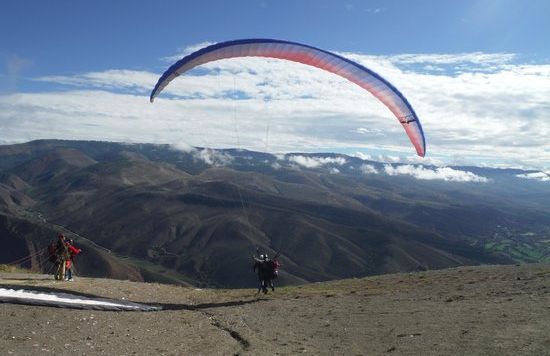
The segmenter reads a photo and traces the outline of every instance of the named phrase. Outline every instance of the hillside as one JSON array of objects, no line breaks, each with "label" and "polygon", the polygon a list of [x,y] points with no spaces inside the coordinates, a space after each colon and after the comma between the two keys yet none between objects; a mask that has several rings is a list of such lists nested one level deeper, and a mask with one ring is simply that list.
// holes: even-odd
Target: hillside
[{"label": "hillside", "polygon": [[[384,164],[342,155],[326,154],[289,154],[282,156],[239,150],[187,149],[183,151],[164,145],[71,141],[36,141],[20,145],[0,146],[0,226],[3,249],[0,262],[9,262],[41,250],[61,231],[73,238],[86,251],[76,262],[79,275],[211,286],[242,287],[255,285],[249,258],[258,249],[273,255],[280,251],[283,268],[280,283],[289,284],[398,272],[434,269],[474,264],[548,261],[550,257],[550,188],[548,183],[518,178],[529,171],[455,167],[451,173],[470,180],[424,180],[392,173],[409,166]],[[26,265],[47,272],[49,267],[40,255]],[[436,168],[425,166],[422,170],[435,173]]]},{"label": "hillside", "polygon": [[0,287],[24,288],[73,293],[134,301],[164,307],[160,312],[120,312],[77,310],[0,303],[0,315],[3,327],[0,348],[5,354],[28,355],[51,353],[59,355],[80,354],[242,354],[281,354],[288,355],[302,353],[328,355],[373,354],[412,355],[547,355],[550,348],[550,265],[527,265],[462,267],[442,270],[377,276],[280,288],[266,296],[258,297],[252,289],[213,290],[100,279],[80,278],[72,283],[62,283],[51,280],[12,280],[0,279]]}]

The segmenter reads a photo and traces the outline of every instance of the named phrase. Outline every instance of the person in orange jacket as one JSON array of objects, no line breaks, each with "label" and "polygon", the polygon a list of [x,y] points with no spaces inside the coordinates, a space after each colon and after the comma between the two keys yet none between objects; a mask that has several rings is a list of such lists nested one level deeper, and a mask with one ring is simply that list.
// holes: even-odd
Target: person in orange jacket
[{"label": "person in orange jacket", "polygon": [[74,256],[75,256],[82,252],[82,250],[78,248],[77,248],[73,245],[74,241],[70,238],[66,243],[69,256],[66,261],[65,268],[66,280],[71,281],[73,280],[72,275],[72,268]]}]

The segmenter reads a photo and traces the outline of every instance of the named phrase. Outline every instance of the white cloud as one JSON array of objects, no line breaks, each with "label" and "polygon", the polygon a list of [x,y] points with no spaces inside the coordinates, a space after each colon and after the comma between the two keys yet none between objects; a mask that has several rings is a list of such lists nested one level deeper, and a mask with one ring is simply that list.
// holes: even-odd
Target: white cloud
[{"label": "white cloud", "polygon": [[550,181],[550,174],[543,172],[532,172],[534,173],[530,173],[515,175],[520,178],[536,180],[541,181]]},{"label": "white cloud", "polygon": [[405,163],[416,164],[428,165],[439,166],[443,166],[445,163],[441,160],[436,158],[430,157],[424,157],[422,158],[416,155],[412,156],[413,155],[405,157],[405,159],[401,161]]},{"label": "white cloud", "polygon": [[365,11],[369,13],[377,14],[385,10],[381,8],[367,8]]},{"label": "white cloud", "polygon": [[379,129],[373,128],[367,128],[361,127],[356,129],[356,132],[362,134],[367,134],[384,136],[386,135]]},{"label": "white cloud", "polygon": [[175,150],[187,153],[191,153],[197,150],[196,149],[196,148],[184,142],[177,142],[170,145]]},{"label": "white cloud", "polygon": [[340,170],[334,167],[331,167],[329,171],[330,174],[339,174],[340,172]]},{"label": "white cloud", "polygon": [[318,168],[327,165],[342,165],[346,163],[346,159],[342,157],[321,157],[309,156],[295,155],[291,155],[287,157],[287,161],[295,163],[306,168]]},{"label": "white cloud", "polygon": [[356,157],[362,160],[373,160],[373,157],[371,155],[361,152],[357,152],[352,155],[352,156]]},{"label": "white cloud", "polygon": [[227,153],[220,151],[207,148],[202,149],[198,149],[193,151],[193,157],[198,160],[202,161],[209,165],[214,166],[224,166],[228,165],[233,161],[233,157]]},{"label": "white cloud", "polygon": [[375,160],[379,162],[390,163],[402,163],[402,159],[400,156],[392,155],[385,155],[381,154],[377,156]]},{"label": "white cloud", "polygon": [[158,78],[156,74],[144,71],[124,70],[108,70],[101,72],[92,72],[70,76],[46,76],[35,78],[35,81],[54,83],[70,86],[88,88],[128,90],[139,93],[148,93],[155,84]]},{"label": "white cloud", "polygon": [[360,170],[365,174],[378,174],[379,172],[373,165],[367,164],[363,164],[360,166]]},{"label": "white cloud", "polygon": [[184,47],[179,49],[177,54],[170,56],[162,58],[165,61],[169,62],[173,62],[177,61],[190,54],[205,47],[215,44],[216,42],[205,41],[193,45],[187,46]]},{"label": "white cloud", "polygon": [[[220,147],[237,147],[284,152],[303,150],[376,150],[371,154],[374,158],[381,152],[396,152],[377,158],[386,162],[449,164],[454,160],[528,166],[544,169],[550,168],[550,103],[550,64],[521,64],[515,54],[500,53],[427,54],[408,54],[393,56],[370,56],[354,53],[345,53],[351,58],[381,74],[407,96],[421,120],[427,139],[427,159],[417,162],[406,159],[414,152],[401,126],[386,107],[364,90],[335,75],[297,63],[259,58],[230,59],[207,64],[174,80],[152,105],[148,103],[147,96],[161,73],[120,69],[86,73],[72,76],[48,76],[35,79],[69,87],[57,92],[22,93],[0,96],[0,126],[5,141],[23,141],[39,138],[96,139],[171,143],[183,141],[195,146]],[[436,72],[423,70],[427,66],[445,70]],[[190,51],[211,43],[203,43],[183,51]],[[454,72],[448,72],[446,66],[453,66]]]},{"label": "white cloud", "polygon": [[447,54],[404,54],[388,57],[393,63],[420,63],[443,64],[448,64],[467,63],[480,65],[484,66],[497,64],[500,65],[509,63],[516,58],[516,55],[511,53],[494,53],[473,52],[469,53]]},{"label": "white cloud", "polygon": [[485,183],[490,181],[486,178],[467,171],[458,170],[448,167],[439,167],[435,169],[429,169],[420,166],[404,165],[394,167],[390,165],[385,165],[384,167],[385,173],[391,176],[400,175],[408,175],[421,180],[441,180],[455,182],[476,182]]},{"label": "white cloud", "polygon": [[209,148],[196,148],[183,142],[179,142],[171,145],[172,148],[179,151],[191,154],[194,160],[203,162],[209,165],[214,166],[224,166],[228,165],[232,163],[235,158],[229,154],[225,152]]},{"label": "white cloud", "polygon": [[431,157],[420,157],[416,155],[400,156],[388,154],[371,155],[360,152],[357,152],[351,155],[360,159],[370,161],[374,161],[386,163],[398,163],[413,164],[424,165],[443,166],[444,162],[439,159]]}]

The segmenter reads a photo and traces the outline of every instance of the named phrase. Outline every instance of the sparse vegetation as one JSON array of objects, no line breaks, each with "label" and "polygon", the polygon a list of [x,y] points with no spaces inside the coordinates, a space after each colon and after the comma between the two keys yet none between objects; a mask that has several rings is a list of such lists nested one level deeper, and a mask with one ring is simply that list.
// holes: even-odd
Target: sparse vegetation
[{"label": "sparse vegetation", "polygon": [[3,264],[0,264],[0,273],[29,273],[31,272],[27,269],[16,266]]}]

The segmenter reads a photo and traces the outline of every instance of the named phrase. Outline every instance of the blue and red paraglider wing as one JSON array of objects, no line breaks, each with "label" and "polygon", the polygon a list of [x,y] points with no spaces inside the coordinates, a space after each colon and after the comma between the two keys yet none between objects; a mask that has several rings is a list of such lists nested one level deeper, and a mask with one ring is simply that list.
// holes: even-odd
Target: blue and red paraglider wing
[{"label": "blue and red paraglider wing", "polygon": [[191,69],[206,63],[223,59],[241,57],[266,57],[287,60],[301,63],[319,68],[343,77],[368,91],[381,101],[397,118],[404,128],[418,155],[424,157],[426,149],[424,134],[419,120],[412,107],[402,93],[397,90],[392,84],[373,71],[353,61],[339,55],[314,47],[298,43],[280,40],[268,39],[245,39],[219,43],[203,48],[183,58],[170,67],[159,79],[150,96],[150,101],[153,102],[156,96],[175,78]]}]

